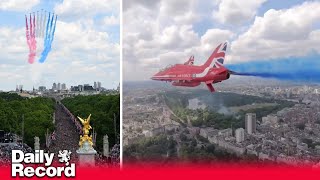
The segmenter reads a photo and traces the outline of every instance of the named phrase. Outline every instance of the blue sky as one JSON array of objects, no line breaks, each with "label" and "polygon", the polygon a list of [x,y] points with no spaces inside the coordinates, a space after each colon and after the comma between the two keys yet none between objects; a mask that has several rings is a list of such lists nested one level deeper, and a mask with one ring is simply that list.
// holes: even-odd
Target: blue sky
[{"label": "blue sky", "polygon": [[[119,18],[120,0],[95,0],[91,1],[81,0],[23,0],[19,1],[5,0],[0,2],[0,42],[0,90],[13,90],[19,84],[23,84],[26,89],[32,89],[33,86],[37,87],[43,85],[50,89],[53,82],[57,82],[66,83],[68,87],[73,85],[89,83],[91,84],[95,81],[100,81],[105,88],[116,88],[120,80],[120,22]],[[57,25],[54,39],[52,45],[52,49],[45,63],[41,64],[37,62],[33,64],[28,64],[28,48],[25,36],[25,14],[32,12],[41,11],[41,9],[52,12],[58,15]],[[42,39],[37,39],[37,44],[38,54],[40,54],[42,49]]]},{"label": "blue sky", "polygon": [[[281,10],[282,9],[286,9],[296,5],[298,5],[306,1],[304,0],[269,0],[265,2],[257,9],[257,11],[256,15],[259,16],[263,16],[265,12],[266,12],[271,9]],[[212,21],[212,17],[210,16],[204,16],[200,21],[195,23],[194,28],[195,32],[199,33],[199,35],[203,35],[207,30],[207,29],[214,28],[232,28],[233,26],[229,24],[222,24],[215,21]],[[198,7],[200,11],[209,12],[213,10],[214,9],[218,9],[218,7],[206,6],[205,4],[208,2],[204,1],[202,6]],[[250,25],[254,19],[252,19],[245,25]]]},{"label": "blue sky", "polygon": [[302,4],[305,0],[273,0],[269,0],[262,4],[262,5],[258,10],[257,16],[263,16],[265,12],[269,10],[270,9],[275,9],[277,10],[286,9],[296,5]]},{"label": "blue sky", "polygon": [[[133,0],[129,2],[124,0],[125,10],[123,14],[124,43],[123,54],[124,80],[147,80],[160,69],[170,64],[182,63],[188,59],[191,55],[195,55],[195,64],[202,64],[212,52],[215,47],[226,40],[229,42],[226,59],[226,64],[236,64],[253,61],[267,60],[275,61],[291,57],[308,60],[311,54],[319,54],[320,48],[320,1],[284,0],[257,0],[253,1],[241,0],[205,0],[201,1],[193,0],[186,1],[182,0],[171,1],[167,0],[159,0],[156,5],[151,5],[146,1]],[[139,23],[139,27],[135,26]]]}]

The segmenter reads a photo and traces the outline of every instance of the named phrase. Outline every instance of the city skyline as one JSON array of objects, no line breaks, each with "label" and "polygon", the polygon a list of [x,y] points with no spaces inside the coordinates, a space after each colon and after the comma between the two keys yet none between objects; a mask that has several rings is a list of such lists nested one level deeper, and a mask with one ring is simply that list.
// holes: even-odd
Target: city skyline
[{"label": "city skyline", "polygon": [[[102,83],[99,81],[95,81],[91,83],[88,83],[88,82],[81,84],[72,84],[68,85],[67,83],[61,82],[53,82],[51,85],[47,86],[43,85],[35,86],[31,86],[33,87],[29,89],[27,88],[22,84],[17,84],[14,89],[8,90],[10,91],[14,91],[18,89],[21,90],[22,87],[22,90],[30,91],[34,89],[37,90],[43,89],[50,90],[69,90],[73,87],[80,86],[90,85],[89,86],[93,87],[93,89],[97,89],[101,88],[108,89],[118,89],[119,87],[119,82],[116,87],[108,88],[104,87]],[[60,88],[59,86],[60,83]],[[95,85],[96,83],[96,87]],[[0,91],[2,91],[1,89]]]}]

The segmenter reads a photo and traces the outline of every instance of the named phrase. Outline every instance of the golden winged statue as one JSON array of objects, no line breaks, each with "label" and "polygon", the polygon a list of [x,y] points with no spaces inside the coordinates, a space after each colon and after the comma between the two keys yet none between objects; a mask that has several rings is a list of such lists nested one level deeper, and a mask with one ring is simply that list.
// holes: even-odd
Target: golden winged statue
[{"label": "golden winged statue", "polygon": [[89,130],[93,128],[90,125],[90,120],[91,114],[87,117],[89,118],[83,119],[79,117],[76,117],[79,119],[83,126],[83,135],[80,135],[80,137],[79,146],[82,147],[82,144],[86,141],[88,141],[92,147],[93,143],[92,140],[92,136],[93,135],[89,136],[89,132],[91,132]]}]

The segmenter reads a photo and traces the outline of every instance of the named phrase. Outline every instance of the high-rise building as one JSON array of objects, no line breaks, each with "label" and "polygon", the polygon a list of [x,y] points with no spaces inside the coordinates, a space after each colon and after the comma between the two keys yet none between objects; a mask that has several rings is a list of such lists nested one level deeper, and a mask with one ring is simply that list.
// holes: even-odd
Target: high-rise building
[{"label": "high-rise building", "polygon": [[83,85],[78,85],[78,91],[83,91],[84,89],[83,90]]},{"label": "high-rise building", "polygon": [[97,87],[100,91],[101,87],[101,82],[97,82]]},{"label": "high-rise building", "polygon": [[235,130],[235,132],[236,142],[239,143],[244,141],[244,129],[243,128],[239,128]]},{"label": "high-rise building", "polygon": [[91,85],[87,84],[84,84],[83,89],[83,91],[93,91],[94,89]]},{"label": "high-rise building", "polygon": [[39,91],[42,92],[46,91],[46,87],[44,86],[39,86]]},{"label": "high-rise building", "polygon": [[97,87],[97,82],[94,82],[94,88],[95,90],[99,87]]},{"label": "high-rise building", "polygon": [[64,82],[61,86],[61,90],[66,90],[67,88],[66,89],[66,84]]},{"label": "high-rise building", "polygon": [[246,131],[248,134],[252,134],[256,132],[256,114],[254,113],[247,113],[245,116],[245,127]]},{"label": "high-rise building", "polygon": [[58,83],[57,88],[57,90],[61,90],[61,83]]},{"label": "high-rise building", "polygon": [[23,90],[23,85],[19,85],[18,88],[19,92],[22,92]]},{"label": "high-rise building", "polygon": [[57,90],[57,84],[55,83],[53,83],[52,90]]}]

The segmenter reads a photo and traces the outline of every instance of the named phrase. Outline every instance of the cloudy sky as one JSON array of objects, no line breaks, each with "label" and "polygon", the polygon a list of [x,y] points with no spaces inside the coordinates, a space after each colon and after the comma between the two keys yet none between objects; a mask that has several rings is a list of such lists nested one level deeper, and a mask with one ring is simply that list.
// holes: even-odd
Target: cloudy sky
[{"label": "cloudy sky", "polygon": [[[0,0],[0,90],[14,90],[17,84],[23,84],[25,89],[30,89],[34,86],[44,85],[51,88],[53,82],[57,82],[66,83],[68,88],[69,86],[87,83],[93,84],[94,81],[100,81],[103,87],[110,88],[116,88],[120,80],[120,47],[119,43],[120,33],[120,22],[119,18],[120,4],[120,0],[14,0]],[[28,64],[28,55],[29,51],[26,40],[25,29],[25,14],[32,12],[41,11],[41,9],[52,12],[58,15],[58,19],[51,52],[45,62],[41,64],[37,62],[33,64]],[[42,41],[38,44],[40,50]]]},{"label": "cloudy sky", "polygon": [[285,0],[183,0],[125,0],[123,3],[123,57],[124,77],[124,81],[147,80],[161,68],[169,64],[181,63],[187,60],[191,55],[195,55],[195,64],[202,64],[208,57],[218,44],[227,40],[230,43],[227,52],[226,63],[232,64],[251,61],[264,60],[275,61],[279,59],[292,57],[307,58],[311,54],[320,54],[320,1]]}]

